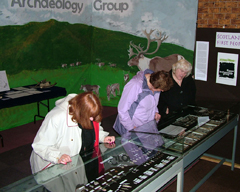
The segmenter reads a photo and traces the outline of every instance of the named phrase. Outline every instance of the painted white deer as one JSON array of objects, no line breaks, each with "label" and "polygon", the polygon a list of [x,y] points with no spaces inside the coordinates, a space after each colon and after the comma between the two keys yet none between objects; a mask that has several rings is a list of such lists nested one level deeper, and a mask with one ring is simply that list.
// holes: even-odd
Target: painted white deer
[{"label": "painted white deer", "polygon": [[110,101],[110,97],[112,94],[115,98],[116,96],[116,92],[117,90],[117,94],[120,95],[120,87],[119,83],[115,83],[115,84],[108,85],[107,88],[107,95],[108,101]]},{"label": "painted white deer", "polygon": [[[129,48],[128,53],[129,51],[129,58],[130,58],[135,55],[137,55],[136,56],[128,61],[128,65],[131,66],[137,66],[140,71],[144,71],[146,69],[150,69],[154,71],[158,71],[163,70],[167,71],[171,70],[172,66],[172,64],[176,63],[177,61],[185,58],[181,55],[177,54],[173,54],[163,58],[158,56],[157,56],[153,58],[148,58],[143,55],[151,55],[157,52],[162,42],[168,38],[165,34],[162,38],[162,32],[158,32],[159,35],[155,35],[155,39],[151,39],[150,35],[155,31],[151,29],[149,33],[147,33],[145,29],[143,32],[147,38],[148,41],[146,49],[144,51],[140,44],[138,46],[130,42]],[[156,50],[150,53],[147,53],[150,47],[151,42],[153,42],[155,41],[157,42],[157,46]],[[133,53],[133,47],[137,52],[138,53]]]},{"label": "painted white deer", "polygon": [[84,84],[86,85],[81,85],[80,89],[78,90],[83,90],[85,92],[92,91],[93,93],[93,91],[98,95],[99,95],[99,91],[100,87],[99,85],[94,85]]}]

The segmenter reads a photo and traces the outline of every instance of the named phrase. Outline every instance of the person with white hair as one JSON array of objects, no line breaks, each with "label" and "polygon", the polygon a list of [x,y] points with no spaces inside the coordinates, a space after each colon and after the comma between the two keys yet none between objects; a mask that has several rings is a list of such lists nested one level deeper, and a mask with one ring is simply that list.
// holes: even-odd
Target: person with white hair
[{"label": "person with white hair", "polygon": [[184,59],[181,59],[172,65],[172,70],[169,72],[173,80],[173,85],[169,90],[162,93],[161,94],[159,98],[158,108],[159,112],[161,115],[165,115],[170,113],[174,111],[178,111],[182,109],[184,107],[188,105],[195,105],[196,88],[194,79],[193,78],[191,74],[192,72],[192,65],[188,61]]}]

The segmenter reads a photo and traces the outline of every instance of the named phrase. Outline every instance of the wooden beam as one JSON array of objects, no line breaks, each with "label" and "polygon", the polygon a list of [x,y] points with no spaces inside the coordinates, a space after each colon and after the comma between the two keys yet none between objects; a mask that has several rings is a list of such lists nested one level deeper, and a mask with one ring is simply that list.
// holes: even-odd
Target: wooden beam
[{"label": "wooden beam", "polygon": [[[217,163],[219,163],[221,160],[214,158],[206,156],[202,156],[200,159],[212,162]],[[232,165],[232,163],[230,162],[224,162],[223,165],[226,165],[231,167]],[[240,169],[240,165],[236,163],[234,164],[234,168],[236,168]]]}]

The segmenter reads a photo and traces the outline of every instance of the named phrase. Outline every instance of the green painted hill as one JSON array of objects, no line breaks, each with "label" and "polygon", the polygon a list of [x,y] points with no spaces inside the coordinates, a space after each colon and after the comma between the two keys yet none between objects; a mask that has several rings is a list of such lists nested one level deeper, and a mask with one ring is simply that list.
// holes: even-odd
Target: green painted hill
[{"label": "green painted hill", "polygon": [[[55,20],[50,20],[46,22],[32,22],[22,26],[4,26],[0,27],[0,40],[1,44],[0,49],[0,70],[6,70],[8,74],[16,74],[24,70],[55,69],[60,68],[63,63],[69,64],[80,61],[85,64],[95,63],[99,61],[107,63],[116,63],[118,68],[132,72],[138,71],[137,67],[130,68],[127,64],[129,59],[128,56],[129,42],[132,41],[136,44],[140,43],[145,47],[147,42],[146,38],[142,38],[121,32],[111,31],[81,24],[70,24],[66,22],[59,22]],[[153,57],[157,55],[163,57],[176,53],[183,55],[186,59],[192,63],[193,59],[193,51],[184,48],[173,44],[163,43],[158,51],[159,52],[149,57]],[[148,51],[155,50],[156,43],[154,42],[150,50]]]}]

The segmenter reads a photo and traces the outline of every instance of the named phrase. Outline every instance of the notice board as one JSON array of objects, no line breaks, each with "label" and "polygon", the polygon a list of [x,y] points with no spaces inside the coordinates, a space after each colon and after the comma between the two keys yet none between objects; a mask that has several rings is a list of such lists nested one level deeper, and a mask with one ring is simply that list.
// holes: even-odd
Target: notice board
[{"label": "notice board", "polygon": [[[229,85],[218,83],[216,82],[218,66],[218,59],[219,53],[239,55],[240,49],[232,47],[232,48],[221,46],[222,47],[216,46],[216,35],[222,32],[229,34],[240,34],[240,29],[225,29],[205,28],[197,28],[196,33],[196,42],[209,42],[208,64],[207,69],[207,80],[205,81],[200,80],[196,80],[196,85],[197,89],[196,100],[203,101],[205,100],[210,101],[240,101],[240,79],[239,75],[236,76],[236,85]],[[235,72],[236,74],[239,74],[239,66]],[[238,55],[236,63],[239,65],[239,57]],[[195,69],[196,64],[195,59],[193,65]],[[196,58],[196,48],[195,50],[195,56]],[[240,38],[239,41],[240,43]]]}]

